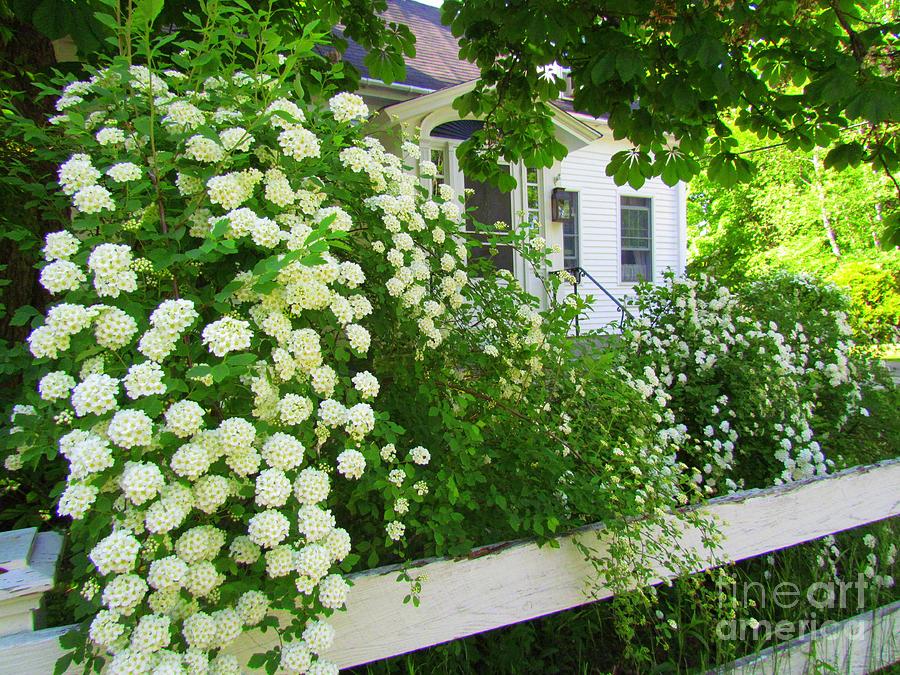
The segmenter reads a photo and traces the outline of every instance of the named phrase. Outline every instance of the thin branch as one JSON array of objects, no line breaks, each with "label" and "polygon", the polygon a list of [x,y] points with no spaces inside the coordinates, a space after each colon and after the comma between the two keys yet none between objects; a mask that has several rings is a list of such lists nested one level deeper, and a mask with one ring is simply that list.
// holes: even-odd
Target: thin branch
[{"label": "thin branch", "polygon": [[[484,401],[492,404],[520,419],[533,425],[534,421],[520,412],[480,392],[448,382],[437,382],[437,385],[472,395]],[[586,467],[588,471],[594,475],[599,475],[594,467],[587,463],[566,441],[562,439],[551,430],[545,428],[544,430],[547,435],[571,452],[573,456]]]}]

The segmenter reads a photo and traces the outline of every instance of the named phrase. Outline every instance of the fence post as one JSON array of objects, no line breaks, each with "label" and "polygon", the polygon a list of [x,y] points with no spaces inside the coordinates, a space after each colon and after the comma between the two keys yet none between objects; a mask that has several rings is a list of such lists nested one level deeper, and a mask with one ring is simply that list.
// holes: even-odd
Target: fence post
[{"label": "fence post", "polygon": [[41,627],[43,619],[41,609],[42,597],[54,587],[57,566],[63,546],[63,536],[54,532],[38,533],[37,528],[33,527],[0,533],[0,636],[32,631]]}]

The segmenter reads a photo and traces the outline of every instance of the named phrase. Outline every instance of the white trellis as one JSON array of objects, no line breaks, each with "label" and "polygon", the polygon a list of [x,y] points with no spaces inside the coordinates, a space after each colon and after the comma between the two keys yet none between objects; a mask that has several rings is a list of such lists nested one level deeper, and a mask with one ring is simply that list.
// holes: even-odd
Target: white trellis
[{"label": "white trellis", "polygon": [[[559,548],[541,547],[531,540],[507,542],[476,549],[465,558],[419,560],[410,572],[411,576],[426,574],[419,607],[402,603],[409,590],[407,583],[397,583],[398,567],[386,567],[356,574],[347,610],[331,618],[339,638],[326,657],[345,667],[370,662],[567,609],[612,596],[612,591],[597,581],[595,569],[575,544],[576,540],[603,556],[605,548],[603,525],[598,523],[558,538]],[[900,514],[900,460],[892,460],[823,477],[762,490],[753,490],[710,501],[699,509],[717,521],[724,540],[715,557],[701,547],[699,532],[683,528],[679,543],[696,551],[701,558],[695,572],[723,560],[738,561]],[[57,640],[69,627],[15,633],[0,638],[0,674],[50,673],[62,652]],[[882,608],[882,614],[892,620],[869,629],[869,648],[880,656],[857,662],[869,665],[853,672],[864,672],[900,659],[898,608]],[[810,653],[824,636],[828,645],[841,643],[832,632],[809,638],[805,653],[801,644],[787,661],[782,650],[768,660],[779,665],[779,672],[801,672],[795,662],[805,668]],[[244,662],[254,653],[272,648],[275,634],[252,631],[245,634],[228,650]],[[757,662],[755,671],[747,665],[734,664],[734,673],[771,672]],[[672,573],[659,565],[660,580]]]}]

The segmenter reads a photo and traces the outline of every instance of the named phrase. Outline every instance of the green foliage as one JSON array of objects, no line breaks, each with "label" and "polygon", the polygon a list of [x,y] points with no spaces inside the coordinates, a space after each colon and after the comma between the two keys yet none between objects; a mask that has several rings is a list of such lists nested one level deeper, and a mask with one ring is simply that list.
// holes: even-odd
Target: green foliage
[{"label": "green foliage", "polygon": [[[74,660],[94,667],[114,651],[114,670],[147,658],[141,625],[154,624],[178,657],[194,646],[226,669],[231,659],[216,652],[237,635],[232,629],[200,642],[186,626],[208,613],[224,619],[251,590],[264,593],[266,608],[292,610],[293,622],[280,630],[283,647],[256,658],[269,671],[307,649],[299,640],[307,621],[323,619],[343,605],[343,592],[327,590],[334,575],[411,557],[465,553],[475,545],[523,535],[546,543],[563,530],[604,518],[615,537],[615,556],[595,562],[609,582],[623,589],[646,584],[654,573],[644,551],[677,565],[690,557],[670,546],[673,523],[662,515],[690,501],[694,485],[657,431],[657,416],[608,357],[588,350],[573,359],[568,333],[585,304],[576,298],[541,310],[538,300],[487,260],[465,265],[479,238],[459,233],[467,214],[449,185],[430,192],[403,161],[366,134],[363,100],[339,91],[343,67],[324,77],[316,48],[323,36],[314,23],[282,43],[272,31],[272,12],[255,12],[237,0],[185,19],[196,27],[187,35],[169,32],[154,40],[151,25],[158,4],[141,5],[139,17],[115,17],[123,53],[79,80],[63,79],[51,133],[34,132],[58,171],[59,191],[50,181],[35,198],[61,229],[46,236],[39,281],[55,298],[46,312],[22,308],[15,319],[32,327],[27,341],[41,380],[22,389],[13,433],[3,435],[6,468],[42,509],[70,517],[71,605],[75,621],[95,616],[93,637],[72,642]],[[489,237],[491,246],[513,246],[534,269],[544,269],[549,249],[528,223]],[[175,557],[190,568],[176,580],[146,587],[158,562]],[[132,650],[111,649],[110,631],[132,630]],[[303,486],[306,480],[319,482],[313,499]],[[557,277],[550,278],[547,297],[556,297]],[[420,150],[406,143],[410,163]],[[479,234],[497,228],[473,222]]]},{"label": "green foliage", "polygon": [[833,150],[827,161],[836,166],[866,164],[895,173],[900,166],[896,128],[900,114],[900,89],[893,52],[897,33],[896,9],[877,1],[732,3],[639,1],[595,3],[531,1],[511,5],[501,0],[447,0],[442,7],[442,18],[461,39],[461,56],[479,65],[482,77],[474,90],[457,100],[459,110],[484,113],[488,126],[460,148],[460,157],[480,172],[502,157],[538,166],[555,142],[547,107],[566,86],[559,66],[570,71],[576,109],[597,117],[606,116],[616,139],[627,139],[633,148],[616,152],[606,170],[619,186],[627,183],[637,190],[649,176],[661,176],[669,183],[699,174],[703,162],[709,178],[727,186],[751,178],[754,158],[741,155],[728,120],[736,110],[735,125],[765,138],[782,140],[791,151],[832,145],[843,128],[860,121],[870,133]]},{"label": "green foliage", "polygon": [[855,331],[862,341],[876,343],[889,343],[898,341],[900,328],[900,256],[894,252],[883,255],[874,254],[863,259],[843,261],[827,278],[844,289],[851,299],[850,319]]},{"label": "green foliage", "polygon": [[[205,14],[208,9],[215,10],[216,2],[201,0],[140,0],[136,2],[114,0],[4,0],[9,12],[19,21],[32,26],[50,41],[70,36],[77,47],[79,60],[95,63],[102,58],[130,48],[131,31],[141,34],[158,19],[159,25],[176,26],[188,33],[198,28],[190,18]],[[322,41],[342,51],[346,48],[346,37],[354,40],[368,50],[365,64],[371,76],[389,83],[405,77],[404,57],[415,56],[414,37],[406,25],[386,22],[379,15],[386,7],[385,0],[319,0],[313,3],[298,3],[287,0],[269,0],[262,3],[237,2],[246,12],[269,10],[272,34],[267,37],[273,49],[283,42],[287,44],[292,36],[311,23],[329,27],[343,24],[343,30]],[[359,77],[353,68],[343,70],[339,67],[333,71],[332,76],[346,75],[352,85]]]},{"label": "green foliage", "polygon": [[853,354],[844,296],[834,287],[823,286],[810,277],[781,274],[754,283],[736,293],[708,278],[676,280],[670,274],[664,285],[642,284],[637,291],[639,317],[627,323],[623,335],[623,362],[635,378],[635,385],[658,402],[679,441],[679,458],[694,468],[696,480],[708,494],[748,487],[824,474],[835,464],[829,452],[830,440],[851,421],[869,413],[859,406],[867,379],[866,364]]},{"label": "green foliage", "polygon": [[[900,213],[897,193],[889,179],[866,166],[850,167],[837,171],[824,168],[817,152],[790,151],[784,147],[775,147],[756,153],[757,171],[750,183],[739,188],[727,188],[701,176],[691,182],[688,211],[691,251],[690,270],[710,274],[733,286],[783,270],[797,273],[809,271],[841,287],[850,297],[849,317],[856,339],[862,343],[890,343],[897,339],[897,327],[900,323],[900,250],[889,247],[883,239],[888,222]],[[742,148],[759,147],[760,139],[738,133]]]}]

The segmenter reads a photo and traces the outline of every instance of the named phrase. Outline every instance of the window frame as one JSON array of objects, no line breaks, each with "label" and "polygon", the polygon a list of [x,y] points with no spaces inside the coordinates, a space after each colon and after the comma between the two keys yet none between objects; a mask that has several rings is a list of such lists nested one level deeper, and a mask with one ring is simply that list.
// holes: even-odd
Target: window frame
[{"label": "window frame", "polygon": [[[654,204],[654,199],[651,195],[626,192],[618,192],[616,210],[617,234],[616,238],[617,244],[617,258],[618,280],[621,285],[635,285],[642,282],[654,283],[656,277],[654,267],[656,258],[655,249]],[[627,248],[623,247],[623,215],[625,210],[645,210],[648,215],[648,236],[649,244],[647,249]],[[649,262],[648,266],[649,278],[634,280],[624,280],[623,255],[625,251],[646,251],[649,255]],[[647,207],[627,206],[622,203],[625,198],[643,199],[647,201]]]},{"label": "window frame", "polygon": [[564,221],[554,221],[558,223],[560,240],[559,241],[561,249],[559,254],[561,263],[563,269],[570,269],[583,267],[581,265],[583,246],[583,228],[581,227],[582,191],[580,188],[566,188],[566,192],[571,192],[575,194],[575,209],[574,216],[575,232],[574,236],[575,244],[575,254],[576,264],[572,265],[566,264],[565,245],[566,240],[565,225]]},{"label": "window frame", "polygon": [[[442,182],[454,188],[457,192],[461,193],[457,181],[458,166],[456,166],[455,147],[449,141],[440,139],[431,139],[420,144],[420,154],[423,160],[432,161],[432,152],[438,151],[444,153],[444,170],[441,176]],[[429,195],[433,198],[435,193],[435,178],[427,178],[421,176],[419,167],[417,163],[416,174],[422,184],[428,191]]]}]

